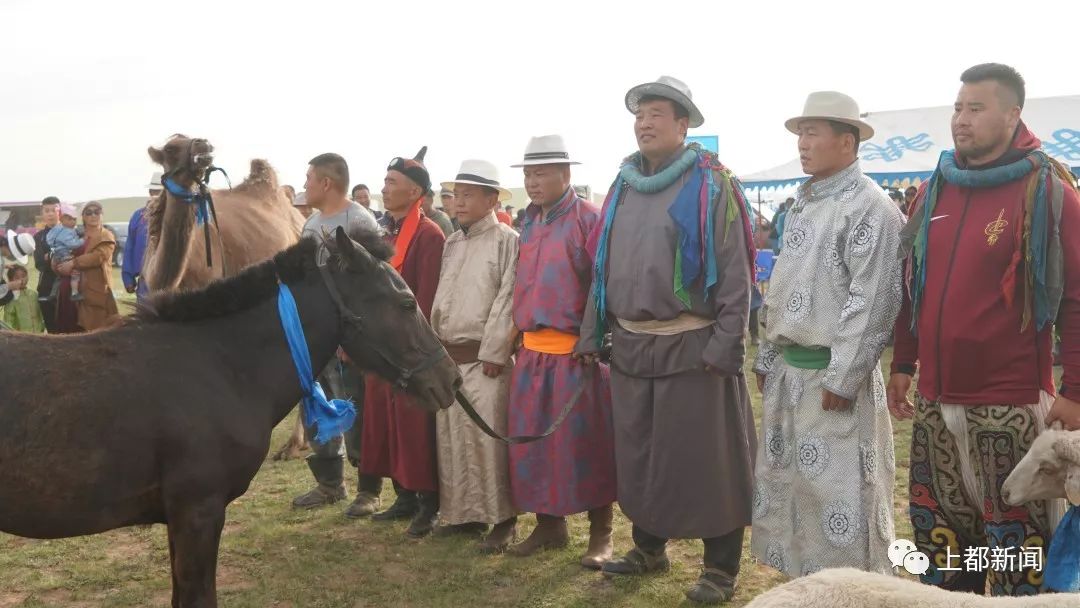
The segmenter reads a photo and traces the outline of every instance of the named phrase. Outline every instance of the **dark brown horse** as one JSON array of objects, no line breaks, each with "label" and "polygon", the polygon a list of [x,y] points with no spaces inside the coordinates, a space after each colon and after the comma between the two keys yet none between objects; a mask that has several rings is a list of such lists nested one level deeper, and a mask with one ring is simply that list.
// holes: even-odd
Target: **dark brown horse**
[{"label": "dark brown horse", "polygon": [[[195,292],[158,294],[152,301],[152,309],[116,328],[78,336],[38,336],[0,332],[0,349],[8,363],[0,367],[0,531],[31,538],[56,538],[92,534],[136,524],[167,524],[175,607],[214,607],[217,552],[227,504],[244,494],[267,454],[271,432],[301,398],[300,384],[278,317],[278,280],[292,288],[314,370],[323,369],[340,345],[355,363],[404,387],[418,406],[432,410],[449,406],[461,379],[401,278],[386,263],[390,250],[375,233],[356,234],[357,244],[340,229],[327,243],[308,238],[268,261]],[[329,255],[322,267],[315,262]]]}]

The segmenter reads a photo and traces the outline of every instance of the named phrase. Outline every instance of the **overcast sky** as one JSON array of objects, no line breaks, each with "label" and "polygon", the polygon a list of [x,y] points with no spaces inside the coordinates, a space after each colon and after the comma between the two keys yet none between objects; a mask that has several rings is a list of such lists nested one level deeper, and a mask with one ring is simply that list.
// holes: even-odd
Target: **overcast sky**
[{"label": "overcast sky", "polygon": [[0,68],[0,200],[35,200],[54,194],[71,201],[141,194],[153,168],[144,150],[175,131],[209,139],[217,147],[217,161],[238,183],[253,157],[269,158],[284,182],[301,186],[308,159],[331,150],[347,157],[355,182],[364,181],[378,191],[388,159],[429,145],[428,165],[436,182],[452,176],[463,158],[486,158],[503,167],[503,183],[520,186],[520,170],[511,169],[531,135],[562,132],[581,165],[574,181],[606,189],[621,158],[635,149],[631,116],[622,104],[627,88],[666,73],[687,81],[707,122],[691,134],[719,134],[721,159],[739,173],[749,173],[785,162],[795,155],[795,140],[783,129],[783,120],[798,113],[809,90],[835,89],[854,96],[864,112],[952,104],[962,69],[988,60],[1012,64],[1027,78],[1029,98],[1079,93],[1073,30],[1080,21],[1080,1],[1041,1],[1032,3],[872,2],[667,1],[413,2],[190,0],[167,2],[1,0]]}]

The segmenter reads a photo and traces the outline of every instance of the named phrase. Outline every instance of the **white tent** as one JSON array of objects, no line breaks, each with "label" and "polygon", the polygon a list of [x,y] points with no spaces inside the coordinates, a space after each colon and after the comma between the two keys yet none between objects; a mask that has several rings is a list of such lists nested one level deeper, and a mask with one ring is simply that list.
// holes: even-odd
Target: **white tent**
[{"label": "white tent", "polygon": [[[863,118],[875,128],[875,136],[860,147],[860,158],[863,171],[884,186],[904,188],[919,183],[930,176],[942,150],[953,148],[950,123],[953,112],[952,106],[937,107],[863,114]],[[1026,124],[1043,141],[1044,151],[1080,175],[1080,95],[1026,100],[1022,116]],[[806,179],[799,160],[795,159],[777,167],[739,178],[747,189],[757,189],[786,191]]]}]

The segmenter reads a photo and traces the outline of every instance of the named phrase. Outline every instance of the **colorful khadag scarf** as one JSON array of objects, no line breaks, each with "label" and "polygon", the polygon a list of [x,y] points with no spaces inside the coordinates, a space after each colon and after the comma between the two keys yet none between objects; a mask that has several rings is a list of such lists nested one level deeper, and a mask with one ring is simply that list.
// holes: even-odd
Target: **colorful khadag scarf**
[{"label": "colorful khadag scarf", "polygon": [[421,204],[424,199],[420,199],[413,204],[405,217],[403,218],[401,228],[395,241],[395,252],[390,261],[391,266],[400,273],[407,253],[415,235],[419,225],[421,217]]},{"label": "colorful khadag scarf", "polygon": [[707,297],[717,282],[714,230],[715,222],[713,201],[722,194],[727,202],[724,211],[724,231],[725,239],[732,224],[740,218],[748,253],[748,271],[753,282],[755,253],[749,218],[750,212],[742,187],[735,176],[712,154],[695,143],[687,146],[682,155],[666,168],[654,175],[644,176],[640,171],[643,161],[640,151],[625,159],[613,186],[603,204],[600,221],[594,228],[587,241],[587,250],[594,260],[594,274],[593,293],[597,316],[595,341],[600,345],[607,330],[606,305],[606,272],[609,240],[616,209],[626,187],[645,194],[653,194],[663,190],[690,170],[690,177],[667,209],[678,230],[679,238],[675,253],[673,294],[687,309],[691,308],[690,290],[696,281],[701,280],[703,297]]},{"label": "colorful khadag scarf", "polygon": [[925,187],[925,200],[909,219],[903,252],[911,251],[912,261],[908,269],[912,303],[911,330],[915,333],[921,299],[925,286],[930,222],[944,181],[965,188],[991,188],[1022,179],[1027,179],[1023,220],[1016,225],[1017,242],[1022,244],[1014,253],[1012,261],[1001,280],[1001,288],[1006,303],[1010,308],[1014,302],[1021,262],[1024,274],[1021,331],[1025,330],[1034,316],[1037,332],[1056,319],[1063,287],[1062,251],[1057,223],[1060,219],[1061,187],[1074,187],[1074,179],[1068,170],[1039,150],[1032,151],[1019,160],[1002,166],[979,170],[966,170],[958,167],[953,150],[941,152],[937,168]]}]

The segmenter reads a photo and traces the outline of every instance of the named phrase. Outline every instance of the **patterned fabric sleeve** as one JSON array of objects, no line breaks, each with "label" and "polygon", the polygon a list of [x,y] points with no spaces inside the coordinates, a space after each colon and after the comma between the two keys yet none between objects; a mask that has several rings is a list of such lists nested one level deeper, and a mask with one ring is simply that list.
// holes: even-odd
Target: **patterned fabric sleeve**
[{"label": "patterned fabric sleeve", "polygon": [[[762,338],[760,343],[755,361],[753,367],[753,371],[758,374],[767,375],[773,371],[775,363],[781,352],[779,347],[765,338]],[[760,310],[761,322],[767,329],[768,325],[768,308],[767,304],[763,303]]]},{"label": "patterned fabric sleeve", "polygon": [[903,221],[898,209],[893,205],[874,202],[863,214],[854,216],[848,227],[846,249],[843,254],[850,278],[848,297],[841,311],[837,334],[832,343],[832,357],[822,383],[823,388],[845,399],[854,399],[860,388],[868,380],[869,374],[877,365],[881,355],[889,340],[902,299],[902,264],[897,255]]}]

